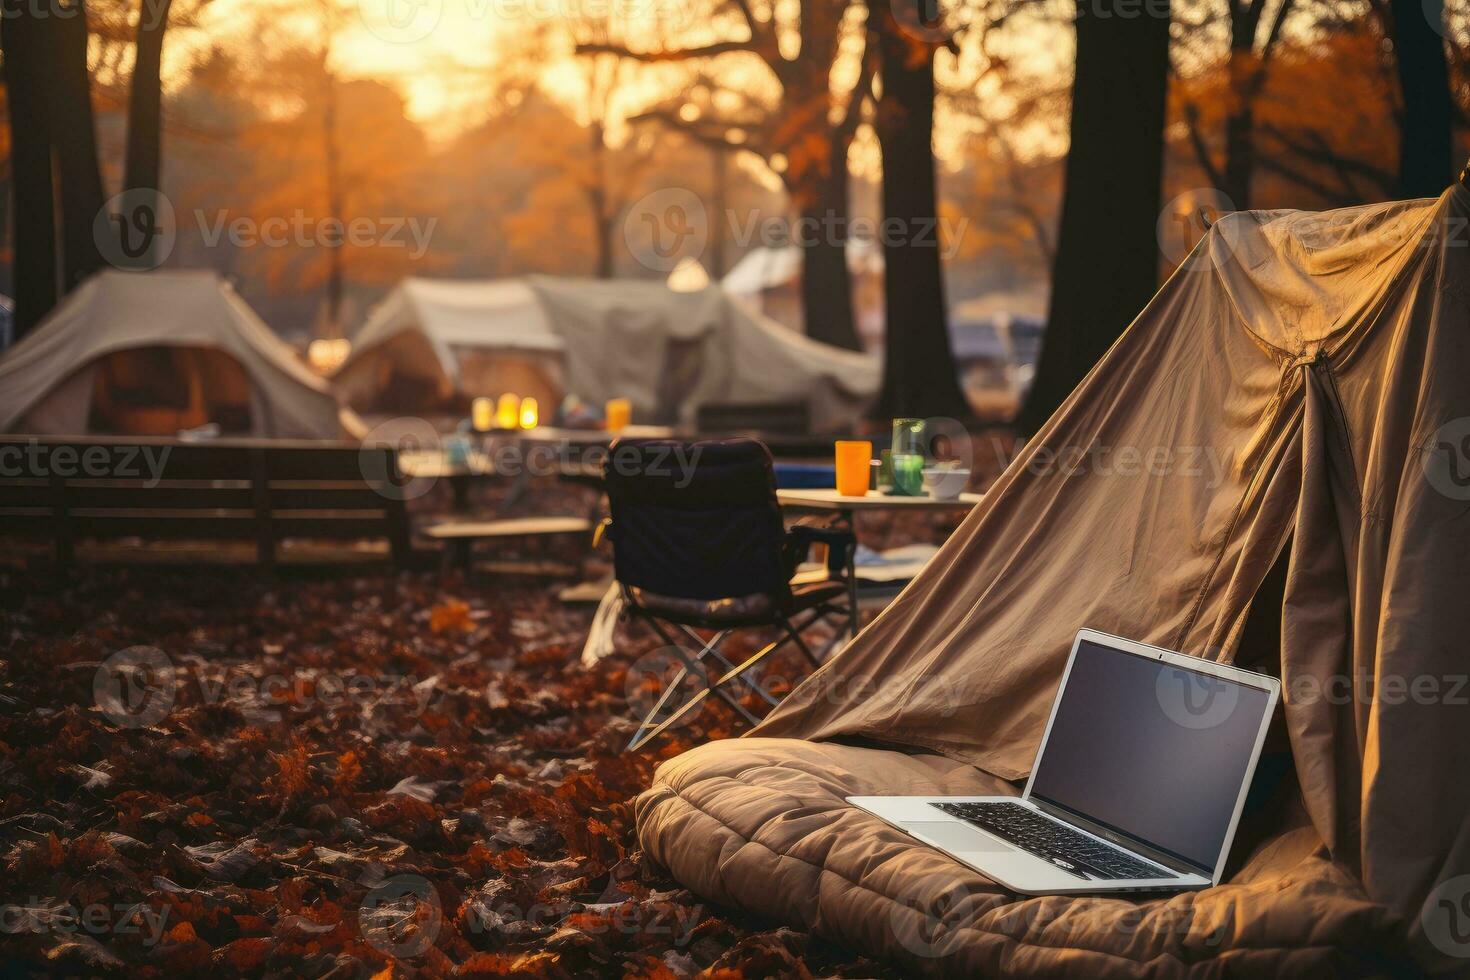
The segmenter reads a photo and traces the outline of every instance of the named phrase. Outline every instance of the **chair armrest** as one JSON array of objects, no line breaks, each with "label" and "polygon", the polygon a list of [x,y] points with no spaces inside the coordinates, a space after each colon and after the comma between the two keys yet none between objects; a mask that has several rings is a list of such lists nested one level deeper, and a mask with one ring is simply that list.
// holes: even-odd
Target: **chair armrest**
[{"label": "chair armrest", "polygon": [[851,530],[811,524],[799,523],[788,529],[784,551],[788,569],[792,572],[808,554],[812,545],[819,543],[828,545],[827,566],[830,576],[845,577],[850,552],[856,547],[856,539]]}]

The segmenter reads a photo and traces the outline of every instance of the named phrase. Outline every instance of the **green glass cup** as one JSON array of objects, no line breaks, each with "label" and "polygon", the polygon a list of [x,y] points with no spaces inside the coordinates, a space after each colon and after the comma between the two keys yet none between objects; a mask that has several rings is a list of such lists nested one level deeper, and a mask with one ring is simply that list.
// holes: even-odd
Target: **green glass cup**
[{"label": "green glass cup", "polygon": [[925,453],[923,441],[925,426],[925,420],[918,418],[895,418],[892,422],[891,452],[895,455],[918,455],[922,457]]},{"label": "green glass cup", "polygon": [[893,494],[897,496],[920,496],[924,494],[923,479],[924,456],[913,453],[896,453],[891,456],[894,482]]}]

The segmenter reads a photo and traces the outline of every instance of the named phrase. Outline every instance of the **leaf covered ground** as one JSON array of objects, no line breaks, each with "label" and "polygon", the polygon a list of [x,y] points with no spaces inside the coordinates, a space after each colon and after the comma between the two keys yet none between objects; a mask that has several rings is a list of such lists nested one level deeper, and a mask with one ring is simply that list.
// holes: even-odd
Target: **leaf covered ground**
[{"label": "leaf covered ground", "polygon": [[591,611],[558,603],[554,587],[509,588],[492,580],[468,583],[423,573],[329,574],[268,579],[248,570],[91,570],[64,580],[13,571],[0,580],[0,975],[396,977],[400,976],[875,976],[884,969],[816,938],[710,906],[649,864],[637,850],[631,801],[648,783],[657,762],[707,738],[735,734],[729,713],[716,706],[646,752],[622,753],[633,724],[626,679],[635,648],[590,670],[577,663]]}]

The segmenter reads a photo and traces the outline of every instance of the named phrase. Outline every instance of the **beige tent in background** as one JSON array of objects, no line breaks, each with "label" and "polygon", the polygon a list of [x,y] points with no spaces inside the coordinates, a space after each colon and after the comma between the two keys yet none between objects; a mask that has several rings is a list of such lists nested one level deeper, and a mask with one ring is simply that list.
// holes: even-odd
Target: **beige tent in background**
[{"label": "beige tent in background", "polygon": [[351,412],[343,411],[332,393],[223,280],[210,270],[131,272],[109,270],[94,275],[66,297],[38,326],[0,358],[0,431],[49,435],[102,434],[171,436],[212,422],[224,433],[283,438],[341,438],[361,435],[362,425]]},{"label": "beige tent in background", "polygon": [[881,373],[876,358],[816,343],[738,305],[716,287],[679,292],[660,282],[536,277],[522,280],[442,281],[408,279],[374,310],[353,337],[353,351],[333,380],[349,403],[363,410],[410,412],[413,404],[451,406],[458,412],[471,397],[512,392],[554,405],[567,393],[597,406],[616,396],[633,400],[636,420],[693,426],[700,406],[799,402],[808,406],[815,429],[840,429],[860,417],[877,393]]},{"label": "beige tent in background", "polygon": [[362,412],[405,414],[464,414],[472,397],[508,392],[536,397],[543,406],[557,406],[565,392],[564,343],[554,330],[535,292],[524,280],[436,280],[409,277],[368,313],[366,321],[351,335],[352,351],[331,381],[347,403]]},{"label": "beige tent in background", "polygon": [[[696,893],[794,924],[926,973],[1053,976],[1296,975],[1402,972],[1410,955],[1421,967],[1463,972],[1470,956],[1470,712],[1465,627],[1470,558],[1470,190],[1457,185],[1440,198],[1324,212],[1240,212],[1221,219],[1096,368],[1021,453],[919,577],[852,644],[796,688],[748,738],[711,743],[664,763],[637,807],[645,851]],[[1035,755],[1073,636],[1084,626],[1281,676],[1285,699],[1222,886],[1196,893],[1148,897],[1019,897],[843,802],[849,794],[1018,794]]]}]

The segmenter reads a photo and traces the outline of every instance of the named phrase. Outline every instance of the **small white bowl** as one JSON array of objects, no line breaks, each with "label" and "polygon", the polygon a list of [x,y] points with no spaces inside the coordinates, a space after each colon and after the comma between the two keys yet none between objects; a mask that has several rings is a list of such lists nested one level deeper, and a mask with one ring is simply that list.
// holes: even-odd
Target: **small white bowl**
[{"label": "small white bowl", "polygon": [[959,497],[968,484],[970,474],[967,469],[956,467],[930,466],[923,469],[923,480],[925,489],[931,498],[938,500],[953,500]]}]

